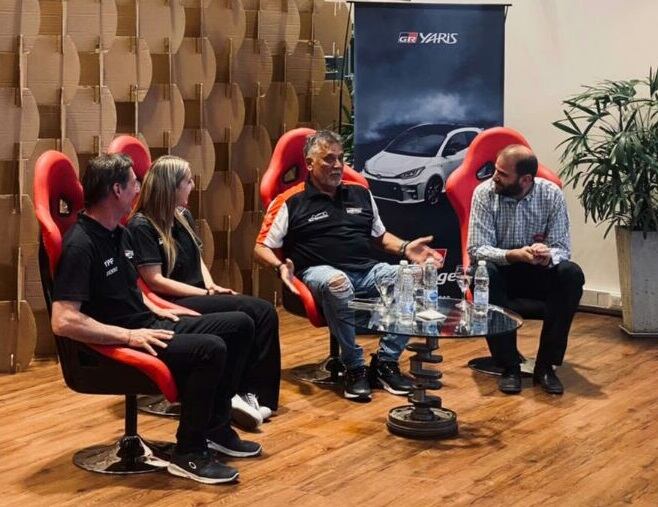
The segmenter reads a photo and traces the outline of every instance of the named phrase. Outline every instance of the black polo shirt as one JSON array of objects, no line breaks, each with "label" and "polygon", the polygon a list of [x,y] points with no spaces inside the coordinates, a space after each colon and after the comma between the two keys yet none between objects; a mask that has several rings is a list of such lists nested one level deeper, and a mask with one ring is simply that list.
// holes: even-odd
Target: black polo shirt
[{"label": "black polo shirt", "polygon": [[132,329],[149,327],[158,319],[144,304],[143,297],[136,284],[137,272],[129,259],[133,252],[126,248],[124,235],[129,234],[121,225],[111,231],[82,212],[77,221],[64,236],[62,253],[54,280],[54,301],[81,301],[81,312],[100,322]]},{"label": "black polo shirt", "polygon": [[[200,254],[199,249],[201,245],[197,238],[193,238],[178,220],[174,220],[172,233],[177,252],[175,265],[171,273],[167,275],[168,265],[161,238],[154,226],[142,213],[136,213],[127,224],[134,253],[133,262],[136,266],[151,265],[161,265],[162,275],[174,280],[201,288],[205,288],[201,268]],[[194,231],[195,226],[194,220],[189,210],[182,208],[183,217]]]},{"label": "black polo shirt", "polygon": [[296,271],[300,272],[311,266],[328,265],[342,270],[353,271],[370,269],[377,261],[373,259],[371,242],[373,238],[381,236],[385,231],[372,195],[367,188],[353,182],[343,182],[338,188],[336,194],[333,198],[317,190],[308,179],[281,194],[272,202],[266,214],[257,242],[271,248],[282,248],[283,254],[294,262]]}]

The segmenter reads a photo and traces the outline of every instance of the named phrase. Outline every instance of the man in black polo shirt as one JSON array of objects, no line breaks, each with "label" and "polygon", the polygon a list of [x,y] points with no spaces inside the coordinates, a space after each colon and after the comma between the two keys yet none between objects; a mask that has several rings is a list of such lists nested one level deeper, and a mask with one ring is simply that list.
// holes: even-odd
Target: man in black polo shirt
[{"label": "man in black polo shirt", "polygon": [[141,294],[136,285],[136,271],[129,259],[133,253],[125,247],[125,229],[119,225],[121,218],[128,213],[140,187],[133,170],[130,158],[124,155],[104,155],[91,160],[83,178],[86,209],[65,236],[55,280],[52,313],[52,327],[55,334],[87,343],[118,345],[141,349],[160,358],[171,370],[179,389],[182,409],[177,435],[177,443],[168,469],[172,474],[190,478],[205,483],[233,482],[238,476],[238,471],[219,462],[209,448],[234,456],[252,456],[261,453],[260,444],[241,440],[229,425],[230,400],[241,378],[247,356],[246,351],[252,344],[247,337],[253,337],[253,323],[248,317],[225,320],[225,314],[210,314],[192,318],[190,310],[168,311],[158,308]]},{"label": "man in black polo shirt", "polygon": [[[442,264],[442,257],[427,246],[433,237],[420,238],[410,242],[401,240],[386,230],[380,218],[376,204],[368,189],[358,184],[342,181],[343,169],[343,149],[340,137],[333,132],[319,131],[307,139],[304,150],[309,176],[307,180],[279,195],[269,206],[255,247],[256,258],[262,263],[275,269],[291,291],[297,293],[292,282],[293,272],[307,285],[321,306],[328,326],[340,345],[341,358],[347,369],[344,394],[348,399],[369,400],[371,395],[368,369],[364,363],[362,348],[356,343],[354,326],[347,323],[354,314],[347,306],[355,293],[376,295],[376,281],[382,279],[394,279],[398,267],[378,262],[371,257],[371,246],[375,246],[387,252],[404,256],[415,262],[422,263],[431,255]],[[406,336],[388,334],[381,338],[379,350],[373,357],[370,368],[371,380],[393,394],[406,395],[412,388],[411,380],[399,372],[398,360],[408,340]],[[274,253],[275,248],[282,248],[286,261],[282,263]]]}]

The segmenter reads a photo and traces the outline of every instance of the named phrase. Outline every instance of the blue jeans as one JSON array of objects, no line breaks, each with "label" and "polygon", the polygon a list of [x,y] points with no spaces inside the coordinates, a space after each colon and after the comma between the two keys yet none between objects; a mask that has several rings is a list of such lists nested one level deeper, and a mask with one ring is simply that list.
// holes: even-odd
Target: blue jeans
[{"label": "blue jeans", "polygon": [[[374,297],[378,295],[375,281],[384,278],[394,279],[397,272],[397,266],[384,263],[378,263],[369,270],[357,271],[342,271],[327,265],[309,267],[300,273],[301,280],[308,286],[316,301],[320,304],[326,321],[331,332],[339,342],[341,358],[347,370],[364,365],[363,350],[355,341],[354,312],[348,308],[348,304],[356,295],[360,297]],[[386,334],[380,340],[378,355],[379,360],[397,362],[410,337],[393,334]]]}]

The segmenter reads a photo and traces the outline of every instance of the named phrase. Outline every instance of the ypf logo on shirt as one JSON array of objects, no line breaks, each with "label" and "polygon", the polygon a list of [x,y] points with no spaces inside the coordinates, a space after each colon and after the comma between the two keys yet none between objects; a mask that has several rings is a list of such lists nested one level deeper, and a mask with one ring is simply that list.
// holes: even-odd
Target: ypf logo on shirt
[{"label": "ypf logo on shirt", "polygon": [[114,266],[114,258],[112,257],[103,261],[105,267],[108,268],[113,265],[110,269],[106,271],[106,277],[108,277],[118,272],[118,266]]},{"label": "ypf logo on shirt", "polygon": [[311,216],[307,221],[310,223],[318,221],[323,220],[329,217],[329,215],[327,211],[321,211],[323,212],[316,213]]}]

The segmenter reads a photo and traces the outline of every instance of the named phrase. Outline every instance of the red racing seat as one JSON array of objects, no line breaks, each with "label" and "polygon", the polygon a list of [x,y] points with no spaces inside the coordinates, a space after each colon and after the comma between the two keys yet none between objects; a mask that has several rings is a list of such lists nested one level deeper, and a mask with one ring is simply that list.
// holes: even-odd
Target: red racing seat
[{"label": "red racing seat", "polygon": [[[267,169],[262,177],[260,185],[260,195],[263,206],[267,208],[276,196],[293,186],[306,180],[308,171],[303,151],[304,144],[308,136],[314,134],[315,130],[307,128],[298,128],[286,132],[277,142]],[[284,284],[283,288],[282,301],[284,308],[297,315],[306,316],[315,327],[325,327],[326,323],[320,309],[307,286],[295,276],[292,281],[300,294],[298,297],[291,293]],[[339,357],[339,349],[337,340],[330,334],[330,356],[320,364],[299,366],[293,370],[294,375],[301,380],[324,384],[333,384],[337,382],[342,366]],[[362,175],[346,165],[343,174],[343,180],[355,182],[368,188],[368,182]],[[281,252],[276,252],[280,259],[284,260]]]},{"label": "red racing seat", "polygon": [[[122,153],[129,156],[133,163],[133,169],[138,180],[142,183],[151,165],[151,157],[148,147],[138,138],[128,135],[119,135],[108,146],[108,154]],[[153,396],[139,396],[138,401],[138,409],[151,414],[177,417],[180,413],[180,403],[169,403],[161,394]],[[140,276],[136,282],[140,290],[147,298],[161,308],[169,309],[180,308],[179,306],[157,295]],[[128,222],[126,217],[121,221],[124,225]]]},{"label": "red racing seat", "polygon": [[[172,403],[178,399],[178,391],[172,374],[165,364],[156,357],[129,347],[87,344],[65,337],[55,336],[57,350],[64,378],[68,387],[77,392],[91,394],[109,394],[125,396],[125,434],[119,441],[108,446],[97,446],[84,449],[75,453],[73,461],[77,466],[91,471],[122,474],[150,472],[166,466],[170,444],[145,442],[137,433],[136,395],[163,393]],[[49,313],[52,309],[53,278],[62,250],[62,240],[65,233],[76,220],[77,214],[83,207],[83,192],[71,162],[65,154],[50,149],[41,155],[35,164],[34,191],[35,212],[40,224],[40,268],[45,299]]]},{"label": "red racing seat", "polygon": [[[469,148],[463,162],[448,178],[446,182],[446,195],[456,213],[460,227],[460,238],[462,254],[462,263],[465,269],[471,264],[467,250],[469,224],[472,198],[475,188],[484,181],[492,177],[495,169],[494,164],[498,154],[503,148],[512,144],[519,144],[530,147],[528,142],[523,135],[513,129],[505,127],[495,127],[483,131],[476,136]],[[518,298],[510,301],[510,309],[526,318],[531,319],[543,318],[544,312],[544,305],[543,301],[524,298]],[[469,365],[481,371],[494,374],[496,370],[491,368],[491,358],[478,358],[470,361]],[[537,176],[552,181],[562,188],[562,182],[551,170],[540,163],[538,169]],[[480,366],[475,365],[477,361]]]},{"label": "red racing seat", "polygon": [[142,182],[151,165],[151,157],[148,148],[138,138],[128,135],[120,135],[113,139],[108,148],[107,153],[111,154],[122,153],[130,156],[133,162],[133,169],[139,181]]}]

